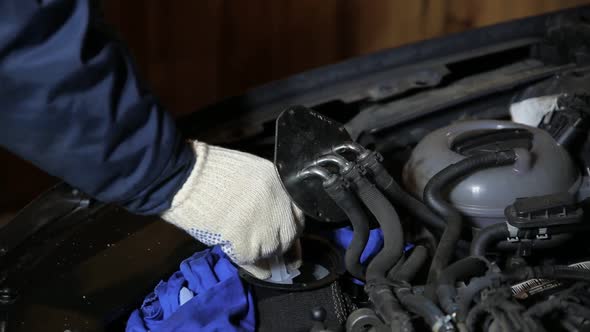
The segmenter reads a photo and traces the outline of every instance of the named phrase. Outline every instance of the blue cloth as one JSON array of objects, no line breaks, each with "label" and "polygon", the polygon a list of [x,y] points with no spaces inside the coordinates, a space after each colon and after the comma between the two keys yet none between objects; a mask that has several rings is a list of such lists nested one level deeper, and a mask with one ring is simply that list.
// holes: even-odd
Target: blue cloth
[{"label": "blue cloth", "polygon": [[[253,298],[248,287],[240,279],[236,268],[218,247],[197,253],[180,264],[180,271],[173,274],[169,280],[160,282],[156,287],[153,293],[147,296],[141,308],[133,312],[128,321],[126,331],[130,332],[187,331],[255,331],[255,311]],[[182,305],[178,305],[180,291],[184,286],[194,293],[194,297]]]},{"label": "blue cloth", "polygon": [[189,174],[195,159],[191,150],[178,133],[173,118],[161,108],[156,99],[142,84],[137,75],[131,58],[123,45],[109,34],[87,0],[0,0],[0,145],[8,150],[102,201],[118,203],[134,213],[153,214],[162,212],[170,206],[173,197]]},{"label": "blue cloth", "polygon": [[[379,252],[383,247],[384,242],[382,230],[379,227],[370,231],[367,243],[360,258],[360,263],[363,265],[367,265],[370,260],[379,253]],[[326,233],[324,236],[328,239],[338,248],[344,253],[352,240],[353,234],[353,230],[351,226],[346,226],[348,227],[339,228]],[[355,278],[351,279],[357,284],[362,285],[363,282]]]},{"label": "blue cloth", "polygon": [[[383,245],[383,234],[380,228],[377,228],[370,231],[368,240],[360,259],[361,264],[365,264],[369,261],[382,249]],[[353,234],[352,227],[348,226],[348,227],[339,228],[328,233],[326,237],[334,243],[334,245],[341,249],[344,252],[349,245],[352,240]]]},{"label": "blue cloth", "polygon": [[[384,242],[382,230],[379,227],[370,231],[369,238],[361,256],[360,261],[361,265],[367,265],[370,260],[379,253],[379,252],[383,247]],[[344,253],[352,240],[353,234],[353,228],[349,226],[341,228],[325,233],[324,236],[328,239]],[[404,252],[408,252],[414,248],[414,244],[406,244],[404,247]],[[363,284],[361,281],[353,278],[353,281],[358,284]]]}]

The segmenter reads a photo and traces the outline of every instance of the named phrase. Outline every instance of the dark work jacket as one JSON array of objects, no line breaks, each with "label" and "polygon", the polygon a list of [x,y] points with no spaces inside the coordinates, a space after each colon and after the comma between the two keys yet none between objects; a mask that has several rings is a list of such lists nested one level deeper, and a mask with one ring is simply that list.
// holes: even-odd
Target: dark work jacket
[{"label": "dark work jacket", "polygon": [[103,26],[98,15],[94,15],[89,0],[0,0],[0,145],[44,170],[102,201],[118,203],[133,212],[141,214],[159,214],[169,207],[172,199],[188,175],[194,162],[193,153],[177,132],[173,118],[163,110],[153,95],[141,85],[127,51]]}]

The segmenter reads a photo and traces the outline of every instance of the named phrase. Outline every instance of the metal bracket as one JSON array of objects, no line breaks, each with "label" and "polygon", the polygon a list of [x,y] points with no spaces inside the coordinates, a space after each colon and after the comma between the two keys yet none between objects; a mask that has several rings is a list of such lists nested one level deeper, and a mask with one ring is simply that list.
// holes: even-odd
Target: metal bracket
[{"label": "metal bracket", "polygon": [[[312,166],[317,165],[317,160],[324,156],[333,154],[333,149],[343,144],[352,142],[351,137],[341,124],[312,110],[302,106],[295,106],[286,110],[277,118],[276,125],[275,156],[274,162],[284,187],[297,207],[313,219],[325,222],[336,222],[345,220],[345,215],[341,210],[325,192],[323,188],[324,178],[317,176],[310,176],[304,171]],[[337,174],[337,168],[331,172]],[[325,165],[326,168],[335,165]],[[302,173],[307,175],[301,177]]]}]

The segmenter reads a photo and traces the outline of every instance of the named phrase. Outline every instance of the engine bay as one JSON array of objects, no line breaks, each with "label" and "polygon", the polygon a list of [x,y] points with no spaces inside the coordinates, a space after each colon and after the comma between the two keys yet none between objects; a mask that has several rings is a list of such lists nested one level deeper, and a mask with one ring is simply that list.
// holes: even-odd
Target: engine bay
[{"label": "engine bay", "polygon": [[[517,21],[401,48],[302,74],[212,106],[177,122],[186,136],[272,158],[287,192],[306,216],[306,229],[301,239],[303,266],[297,271],[281,270],[282,278],[260,281],[240,270],[240,276],[255,292],[259,331],[584,331],[590,329],[590,248],[587,244],[590,188],[590,9],[585,8]],[[0,312],[9,330],[36,330],[49,326],[72,330],[121,330],[129,313],[162,277],[176,270],[179,261],[204,247],[155,217],[132,216],[119,208],[99,203],[62,183],[26,207],[7,227],[0,229]]]},{"label": "engine bay", "polygon": [[[274,161],[285,187],[298,206],[319,229],[348,225],[352,230],[352,238],[342,250],[344,274],[338,279],[343,293],[352,303],[345,323],[329,325],[325,308],[315,308],[316,325],[311,331],[423,331],[581,331],[589,328],[590,251],[586,246],[589,177],[588,150],[590,103],[588,69],[583,66],[564,67],[564,63],[553,63],[550,67],[541,52],[528,54],[525,59],[502,65],[478,75],[454,79],[435,88],[409,92],[401,98],[365,99],[361,111],[341,123],[329,117],[347,109],[343,104],[325,105],[309,109],[299,105],[285,110],[276,121]],[[371,260],[360,261],[372,229],[380,229],[383,237],[382,247]],[[514,82],[534,72],[547,77],[522,84]],[[498,84],[510,87],[498,94]],[[438,108],[445,109],[444,115],[434,113]],[[473,98],[468,104],[460,98]]]},{"label": "engine bay", "polygon": [[[589,328],[589,251],[586,247],[589,175],[588,150],[590,103],[588,69],[578,64],[572,68],[553,62],[533,51],[522,60],[504,64],[480,74],[450,81],[431,79],[436,88],[406,92],[402,97],[369,98],[352,117],[341,116],[352,104],[326,104],[310,109],[300,106],[288,108],[276,120],[274,161],[285,187],[296,204],[319,229],[348,225],[353,237],[341,250],[344,274],[338,279],[344,295],[352,302],[346,321],[330,326],[325,309],[316,307],[311,315],[318,321],[312,331],[535,331],[581,331]],[[370,231],[379,228],[383,237],[382,247],[369,261],[361,259]],[[547,77],[525,82],[533,74]],[[428,78],[417,85],[429,86]],[[518,57],[519,51],[512,50],[510,56]],[[505,90],[497,90],[501,84],[506,84]]]},{"label": "engine bay", "polygon": [[[553,108],[547,108],[541,118],[539,128],[507,120],[462,120],[428,133],[413,149],[399,176],[395,179],[385,167],[386,157],[353,141],[342,124],[304,107],[294,107],[285,111],[277,120],[275,163],[285,187],[297,205],[315,222],[336,225],[348,222],[352,225],[352,237],[343,255],[346,273],[339,277],[345,296],[350,296],[355,309],[348,313],[345,331],[402,331],[421,330],[444,331],[485,331],[582,330],[587,327],[587,283],[590,279],[588,249],[576,249],[576,255],[570,252],[573,245],[589,228],[583,215],[588,208],[585,166],[574,161],[579,144],[567,143],[588,139],[586,112],[590,110],[588,94],[564,94],[554,97]],[[361,264],[361,256],[369,238],[370,228],[380,229],[383,237],[383,246],[372,259]],[[305,290],[310,277],[298,275],[284,291]],[[320,321],[314,330],[333,331]],[[347,287],[364,287],[353,291],[346,287],[346,278],[356,280]],[[579,131],[566,130],[575,126]],[[546,130],[561,126],[561,130]],[[303,251],[313,250],[304,245]]]}]

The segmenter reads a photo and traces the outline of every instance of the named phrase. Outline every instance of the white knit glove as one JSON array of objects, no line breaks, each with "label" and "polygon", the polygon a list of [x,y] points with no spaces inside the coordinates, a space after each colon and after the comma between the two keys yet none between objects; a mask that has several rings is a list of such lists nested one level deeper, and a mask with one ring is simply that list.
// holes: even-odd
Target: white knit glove
[{"label": "white knit glove", "polygon": [[187,232],[205,245],[220,245],[223,251],[235,262],[259,279],[268,279],[271,274],[267,258],[278,254],[282,254],[294,247],[284,259],[290,266],[297,268],[301,261],[299,245],[292,246],[303,229],[304,223],[303,213],[294,206],[284,189],[274,166],[270,161],[250,154],[209,145],[196,141],[191,143],[196,154],[196,163],[189,177],[173,199],[171,208],[163,213],[162,218]]}]

